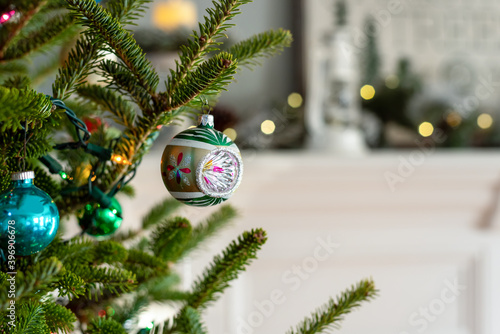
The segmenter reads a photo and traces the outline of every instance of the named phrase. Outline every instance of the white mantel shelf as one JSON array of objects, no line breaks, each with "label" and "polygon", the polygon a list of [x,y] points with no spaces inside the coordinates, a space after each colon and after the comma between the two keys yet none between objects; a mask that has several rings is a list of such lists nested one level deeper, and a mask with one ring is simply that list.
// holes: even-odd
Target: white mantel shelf
[{"label": "white mantel shelf", "polygon": [[[319,152],[245,152],[243,156],[245,164],[243,183],[228,203],[240,210],[240,216],[231,227],[209,243],[203,252],[198,252],[182,268],[186,284],[200,273],[209,260],[244,230],[262,226],[268,233],[269,240],[260,253],[260,257],[220,300],[209,309],[205,317],[209,332],[220,334],[254,333],[269,334],[285,333],[287,329],[333,295],[362,278],[373,277],[380,291],[379,298],[347,317],[342,332],[353,334],[499,334],[500,329],[500,215],[496,211],[498,199],[496,190],[500,183],[500,150],[478,151],[437,151],[426,156],[422,164],[391,192],[384,175],[388,172],[397,173],[401,159],[408,160],[415,151],[382,151],[358,157],[341,157]],[[153,151],[144,161],[133,183],[137,194],[135,200],[121,199],[125,217],[124,228],[133,227],[150,207],[168,195],[162,184],[159,169],[160,151]],[[314,260],[315,250],[322,244],[317,238],[334,240],[339,246],[322,261]],[[444,303],[441,296],[448,283],[455,280],[467,287],[450,302]],[[184,207],[180,213],[187,216],[196,224],[214,210]],[[261,307],[274,291],[282,292],[282,303],[273,305],[272,310]],[[310,268],[301,278],[291,271],[296,266]],[[420,313],[420,309],[435,308],[428,321]]]}]

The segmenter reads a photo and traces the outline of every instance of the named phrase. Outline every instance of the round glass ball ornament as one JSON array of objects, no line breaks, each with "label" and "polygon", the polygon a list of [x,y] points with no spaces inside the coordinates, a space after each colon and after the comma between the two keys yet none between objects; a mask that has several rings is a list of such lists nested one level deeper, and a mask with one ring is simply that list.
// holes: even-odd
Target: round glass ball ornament
[{"label": "round glass ball ornament", "polygon": [[185,130],[175,136],[164,150],[161,161],[161,170],[163,182],[172,196],[183,203],[194,206],[210,206],[219,204],[228,199],[240,184],[243,172],[243,164],[238,147],[224,134],[214,129],[214,119],[212,115],[201,115],[198,127]]},{"label": "round glass ball ornament", "polygon": [[56,235],[59,225],[59,212],[53,200],[47,193],[35,186],[33,182],[35,175],[33,171],[25,171],[12,174],[12,183],[10,189],[0,195],[0,248],[4,251],[5,255],[14,255],[27,256],[39,252],[44,249],[52,242]]},{"label": "round glass ball ornament", "polygon": [[114,197],[111,198],[108,206],[103,205],[96,202],[90,203],[86,205],[79,215],[78,220],[80,226],[85,233],[98,238],[110,236],[115,233],[117,229],[121,226],[122,220],[122,208],[118,201]]}]

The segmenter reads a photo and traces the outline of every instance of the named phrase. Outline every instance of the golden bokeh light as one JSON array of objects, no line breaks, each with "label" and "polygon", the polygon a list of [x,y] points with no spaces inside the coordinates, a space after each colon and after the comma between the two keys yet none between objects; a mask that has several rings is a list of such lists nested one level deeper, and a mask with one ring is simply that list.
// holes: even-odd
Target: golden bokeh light
[{"label": "golden bokeh light", "polygon": [[273,133],[274,133],[276,127],[274,122],[270,120],[265,120],[265,121],[261,123],[261,130],[264,134],[269,135]]},{"label": "golden bokeh light", "polygon": [[237,137],[237,131],[232,128],[227,128],[222,132],[234,142]]},{"label": "golden bokeh light", "polygon": [[434,128],[432,124],[428,122],[424,122],[420,124],[419,129],[419,134],[424,137],[428,137],[432,135],[434,131]]},{"label": "golden bokeh light", "polygon": [[289,106],[293,108],[298,108],[302,106],[303,102],[303,97],[298,93],[294,92],[289,95],[287,101]]},{"label": "golden bokeh light", "polygon": [[449,113],[446,117],[446,121],[449,126],[454,127],[458,127],[462,122],[462,116],[457,112],[456,111]]},{"label": "golden bokeh light", "polygon": [[479,115],[477,121],[478,126],[482,129],[488,129],[492,126],[493,122],[493,119],[491,115],[486,113],[482,113],[484,114]]},{"label": "golden bokeh light", "polygon": [[157,27],[169,31],[177,29],[183,26],[186,27],[192,27],[196,25],[197,17],[196,7],[193,2],[185,0],[169,0],[160,2],[154,6],[153,15],[153,24]]},{"label": "golden bokeh light", "polygon": [[375,89],[373,86],[369,85],[365,85],[361,88],[360,93],[361,97],[366,100],[372,100],[375,95]]}]

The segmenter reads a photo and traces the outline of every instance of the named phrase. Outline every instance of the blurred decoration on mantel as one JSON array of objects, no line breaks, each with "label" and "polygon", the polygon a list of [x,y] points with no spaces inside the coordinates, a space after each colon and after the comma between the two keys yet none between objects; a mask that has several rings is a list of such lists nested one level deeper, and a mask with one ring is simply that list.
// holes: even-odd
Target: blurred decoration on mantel
[{"label": "blurred decoration on mantel", "polygon": [[308,146],[312,149],[318,149],[341,154],[363,154],[366,150],[366,146],[359,126],[361,121],[360,104],[356,96],[359,74],[357,60],[355,55],[345,51],[345,45],[351,45],[353,41],[351,27],[348,23],[347,12],[347,4],[345,0],[337,0],[334,7],[333,27],[323,34],[324,40],[316,46],[307,62],[314,64],[309,71],[308,80],[308,101],[306,109],[306,122],[308,133]]},{"label": "blurred decoration on mantel", "polygon": [[183,27],[188,29],[195,28],[197,23],[197,12],[195,4],[188,0],[163,0],[155,3],[153,9],[153,24],[158,28],[167,31],[174,31]]},{"label": "blurred decoration on mantel", "polygon": [[[350,122],[340,123],[347,129],[351,124],[361,128],[367,145],[372,148],[415,148],[423,141],[431,142],[436,147],[500,147],[500,63],[498,59],[500,3],[492,0],[482,0],[480,6],[474,2],[455,2],[452,9],[446,2],[390,2],[383,0],[359,0],[355,1],[331,0],[304,0],[304,39],[309,42],[304,47],[307,81],[307,122],[310,135],[315,139],[319,138],[318,133],[329,128],[331,119],[342,120],[342,108],[338,107],[328,109],[331,100],[325,97],[342,96],[342,83],[356,81],[356,87],[347,91],[356,95],[352,104],[353,111],[343,115],[358,115]],[[330,24],[332,7],[337,7],[337,22],[333,31]],[[333,72],[327,64],[342,64],[343,71]],[[327,42],[321,38],[326,32],[332,37]],[[332,79],[327,85],[321,75]],[[354,63],[354,73],[347,75],[347,70],[352,68]],[[351,39],[345,37],[345,31],[351,32]],[[321,92],[322,82],[328,94]],[[346,16],[339,21],[339,13]]]},{"label": "blurred decoration on mantel", "polygon": [[[215,128],[223,132],[234,141],[237,143],[238,147],[252,151],[271,149],[296,149],[304,146],[305,138],[303,96],[297,92],[291,92],[285,101],[276,101],[268,105],[266,104],[260,107],[256,107],[251,112],[245,113],[246,117],[242,120],[243,116],[237,117],[237,111],[222,107],[216,107],[212,110],[216,120]],[[219,118],[221,119],[221,123],[217,124]]]},{"label": "blurred decoration on mantel", "polygon": [[152,7],[151,17],[152,27],[149,25],[144,28],[138,28],[133,34],[141,47],[146,53],[149,60],[158,68],[161,82],[168,77],[169,70],[175,68],[175,61],[180,46],[186,39],[189,35],[191,30],[196,28],[197,20],[197,10],[194,2],[187,0],[163,0],[159,1],[155,1]]}]

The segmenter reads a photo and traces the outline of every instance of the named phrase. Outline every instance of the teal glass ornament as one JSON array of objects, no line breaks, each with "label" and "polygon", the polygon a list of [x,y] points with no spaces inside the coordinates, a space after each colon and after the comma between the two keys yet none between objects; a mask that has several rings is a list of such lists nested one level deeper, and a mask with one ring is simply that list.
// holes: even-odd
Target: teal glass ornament
[{"label": "teal glass ornament", "polygon": [[115,198],[111,198],[107,207],[104,205],[97,202],[90,203],[86,205],[79,215],[79,224],[84,232],[92,236],[100,238],[102,237],[106,237],[113,234],[121,225],[123,219],[122,216],[122,209],[119,203]]},{"label": "teal glass ornament", "polygon": [[50,196],[42,190],[35,186],[33,182],[35,175],[33,171],[26,171],[12,174],[12,184],[9,190],[0,195],[0,248],[4,251],[5,255],[27,256],[38,252],[44,249],[52,242],[56,235],[59,225],[59,212],[54,202]]}]

